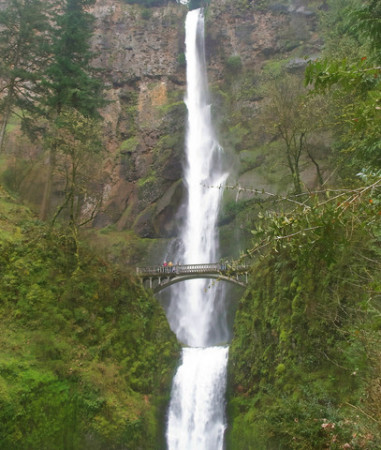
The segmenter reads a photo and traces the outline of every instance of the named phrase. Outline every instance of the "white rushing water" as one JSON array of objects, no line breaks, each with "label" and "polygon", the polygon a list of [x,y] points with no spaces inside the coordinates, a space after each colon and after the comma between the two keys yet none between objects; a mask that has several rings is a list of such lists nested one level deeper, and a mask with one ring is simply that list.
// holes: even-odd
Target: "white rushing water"
[{"label": "white rushing water", "polygon": [[[219,283],[211,283],[207,280],[191,280],[172,287],[171,298],[167,313],[169,323],[180,341],[189,347],[183,349],[182,361],[174,379],[168,416],[167,439],[168,450],[219,450],[223,448],[223,437],[226,426],[224,404],[228,350],[228,346],[218,346],[219,342],[228,342],[229,336],[225,313],[224,292]],[[214,262],[218,260],[218,237],[216,231],[216,224],[220,202],[220,190],[207,188],[207,185],[219,185],[225,182],[227,175],[222,169],[221,158],[222,151],[216,139],[212,125],[205,63],[204,42],[204,20],[202,8],[188,12],[186,22],[187,95],[185,100],[188,111],[186,142],[187,163],[185,173],[185,180],[188,192],[188,201],[183,230],[181,235],[183,247],[181,255],[177,255],[184,264],[196,264]]]},{"label": "white rushing water", "polygon": [[183,353],[183,361],[174,379],[172,393],[172,402],[169,414],[169,426],[167,434],[168,449],[222,449],[225,426],[224,409],[223,409],[226,384],[226,369],[228,354],[228,347],[210,347],[208,348],[184,348]]}]

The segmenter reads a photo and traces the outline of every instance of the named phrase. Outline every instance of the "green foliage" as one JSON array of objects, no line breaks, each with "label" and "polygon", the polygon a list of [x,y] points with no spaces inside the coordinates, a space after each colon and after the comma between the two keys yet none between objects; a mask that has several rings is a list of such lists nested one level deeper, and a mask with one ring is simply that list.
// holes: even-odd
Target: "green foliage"
[{"label": "green foliage", "polygon": [[302,190],[301,164],[308,159],[315,165],[320,184],[322,185],[323,181],[319,164],[316,157],[311,152],[311,140],[319,141],[321,131],[325,125],[328,109],[324,101],[318,96],[310,97],[302,87],[298,77],[287,75],[283,75],[282,79],[272,80],[266,87],[268,102],[263,109],[261,120],[264,129],[268,134],[278,138],[281,145],[284,161],[290,172],[294,186],[294,192],[299,194]]},{"label": "green foliage", "polygon": [[377,168],[381,168],[379,155],[381,150],[379,137],[381,132],[381,84],[379,76],[381,68],[369,62],[365,56],[351,64],[344,60],[336,61],[323,60],[310,63],[306,71],[306,84],[314,84],[316,91],[321,92],[328,89],[334,85],[339,85],[341,95],[345,95],[350,99],[347,105],[341,110],[340,119],[342,123],[348,130],[348,134],[343,136],[342,140],[345,152],[350,154],[357,168],[362,168],[364,164]]},{"label": "green foliage", "polygon": [[[344,24],[343,33],[357,43],[356,48],[358,52],[345,55],[328,52],[323,59],[309,63],[306,72],[306,84],[313,85],[316,92],[325,92],[330,91],[330,95],[335,97],[343,105],[338,113],[338,118],[342,127],[347,131],[341,135],[341,147],[343,152],[350,156],[355,171],[365,167],[370,167],[376,170],[380,168],[380,141],[379,137],[381,132],[381,87],[380,76],[381,72],[379,51],[381,31],[381,13],[379,2],[369,1],[360,3],[355,1],[353,7],[334,25],[336,30]],[[329,36],[333,41],[337,33]],[[336,40],[333,45],[337,46]]]},{"label": "green foliage", "polygon": [[0,268],[2,275],[0,282],[0,449],[118,448],[122,447],[156,449],[161,435],[159,420],[170,384],[173,364],[176,360],[178,348],[159,303],[147,294],[131,275],[103,261],[84,247],[81,251],[83,266],[74,272],[73,238],[62,230],[53,232],[33,219],[27,211],[20,207],[2,191],[3,198],[0,202]]},{"label": "green foliage", "polygon": [[180,53],[177,58],[177,62],[180,67],[185,67],[186,65],[186,58],[184,53]]},{"label": "green foliage", "polygon": [[103,84],[95,69],[91,68],[90,63],[94,56],[90,47],[90,42],[93,30],[94,17],[85,10],[89,5],[93,4],[95,0],[65,0],[62,14],[56,16],[56,24],[52,47],[53,57],[46,70],[47,78],[45,86],[50,95],[46,98],[47,106],[58,113],[66,106],[74,108],[84,115],[94,117],[99,115],[97,109],[105,103],[102,94]]},{"label": "green foliage", "polygon": [[98,210],[102,201],[102,191],[91,187],[99,184],[102,177],[100,159],[102,147],[100,137],[98,120],[84,116],[76,110],[64,107],[45,137],[45,145],[55,150],[55,163],[54,168],[64,183],[64,199],[57,209],[52,221],[53,225],[60,214],[66,213],[76,247],[77,258],[79,259],[78,246],[78,229],[91,221]]},{"label": "green foliage", "polygon": [[267,11],[268,5],[268,0],[236,0],[233,2],[235,9],[241,13],[244,13],[251,9],[257,11]]},{"label": "green foliage", "polygon": [[289,60],[270,60],[265,63],[263,67],[263,71],[264,75],[272,79],[275,79],[279,77],[283,74],[284,74],[284,68],[288,61]]},{"label": "green foliage", "polygon": [[135,136],[123,141],[120,146],[120,151],[123,153],[130,153],[135,151],[139,143],[139,141],[137,137]]},{"label": "green foliage", "polygon": [[196,9],[199,8],[206,7],[210,2],[210,0],[189,0],[188,6],[190,10]]},{"label": "green foliage", "polygon": [[368,0],[361,3],[358,8],[353,11],[351,15],[352,23],[353,28],[363,37],[369,42],[371,48],[375,53],[376,58],[380,59],[379,51],[381,47],[381,4],[376,0]]},{"label": "green foliage", "polygon": [[233,74],[238,72],[241,71],[242,67],[242,61],[240,56],[238,55],[231,55],[226,61],[226,66],[227,70],[233,73]]},{"label": "green foliage", "polygon": [[[50,42],[50,36],[49,15],[51,6],[39,0],[10,0],[0,12],[0,48],[2,56],[0,63],[0,74],[2,81],[2,90],[3,94],[0,101],[1,122],[0,141],[0,151],[4,142],[5,129],[12,113],[16,111],[35,115],[38,109],[37,104],[42,92],[40,86],[44,68],[47,63],[49,55],[48,46]],[[23,125],[31,133],[31,128],[27,127],[28,123],[23,116]]]},{"label": "green foliage", "polygon": [[220,224],[225,224],[223,223],[228,222],[231,220],[238,214],[246,209],[248,201],[241,201],[239,202],[234,200],[230,200],[230,201],[225,202],[223,206],[223,210],[220,215]]},{"label": "green foliage", "polygon": [[95,2],[91,0],[66,0],[55,7],[39,0],[11,0],[0,13],[0,49],[4,56],[0,65],[0,73],[4,83],[2,88],[5,93],[0,102],[0,111],[2,115],[0,134],[0,148],[2,148],[7,123],[13,112],[21,118],[22,131],[34,140],[45,132],[46,125],[41,118],[45,117],[54,118],[65,106],[74,108],[86,116],[99,117],[98,108],[106,104],[102,93],[103,85],[97,70],[91,67],[90,63],[94,56],[90,48],[94,17],[85,9]]},{"label": "green foliage", "polygon": [[145,20],[149,20],[151,18],[151,14],[149,9],[146,8],[142,10],[141,15],[142,19]]},{"label": "green foliage", "polygon": [[236,315],[234,337],[230,351],[229,369],[231,385],[229,404],[232,427],[228,437],[231,449],[293,448],[297,449],[320,448],[342,448],[347,444],[355,448],[377,449],[381,441],[378,425],[380,419],[379,396],[369,397],[368,391],[379,380],[377,356],[381,351],[381,346],[374,347],[380,336],[378,317],[380,312],[379,213],[380,191],[378,181],[358,190],[327,193],[320,198],[316,195],[299,203],[300,197],[289,201],[297,201],[292,209],[269,211],[259,214],[259,221],[253,231],[254,241],[248,255],[255,258],[250,277],[250,286],[240,304]]}]

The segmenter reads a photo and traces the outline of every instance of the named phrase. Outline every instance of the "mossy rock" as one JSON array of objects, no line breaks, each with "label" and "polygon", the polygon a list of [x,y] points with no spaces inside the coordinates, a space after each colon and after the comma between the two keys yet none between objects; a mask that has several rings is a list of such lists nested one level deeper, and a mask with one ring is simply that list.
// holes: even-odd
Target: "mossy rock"
[{"label": "mossy rock", "polygon": [[154,238],[158,237],[153,224],[153,221],[155,213],[155,205],[150,205],[142,211],[136,218],[133,224],[133,229],[138,236],[146,238]]},{"label": "mossy rock", "polygon": [[151,172],[147,177],[143,178],[138,181],[138,188],[139,208],[141,209],[153,204],[155,202],[165,193],[169,185],[169,181],[162,180],[162,178],[157,176],[155,172]]}]

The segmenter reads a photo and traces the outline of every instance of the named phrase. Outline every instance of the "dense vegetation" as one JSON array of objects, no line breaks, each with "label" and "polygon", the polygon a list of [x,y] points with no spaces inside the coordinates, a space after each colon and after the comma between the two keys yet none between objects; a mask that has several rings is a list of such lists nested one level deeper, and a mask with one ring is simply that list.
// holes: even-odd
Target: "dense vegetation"
[{"label": "dense vegetation", "polygon": [[240,303],[235,322],[235,336],[231,349],[230,366],[231,386],[229,414],[232,420],[231,448],[340,448],[347,443],[352,448],[380,448],[380,395],[379,391],[380,333],[379,262],[380,252],[375,245],[379,237],[379,196],[367,188],[354,191],[331,193],[332,199],[314,197],[288,213],[267,212],[254,232],[257,237],[257,246],[250,250],[255,257],[250,286]]},{"label": "dense vegetation", "polygon": [[250,206],[257,216],[251,227],[253,238],[246,257],[253,258],[250,286],[240,303],[236,317],[230,357],[229,415],[231,423],[228,435],[228,447],[236,449],[381,448],[380,357],[381,353],[380,206],[380,61],[379,57],[381,21],[379,2],[355,2],[347,10],[332,2],[330,13],[326,18],[326,51],[322,59],[310,64],[305,81],[315,87],[311,95],[326,94],[333,110],[332,122],[333,138],[332,163],[337,165],[335,181],[330,181],[328,190],[325,182],[316,192],[302,194],[298,188],[295,195],[285,200],[278,197],[275,203],[258,201]]},{"label": "dense vegetation", "polygon": [[[46,220],[51,212],[51,198],[52,184],[60,179],[64,186],[64,198],[59,211],[67,210],[74,237],[77,233],[78,222],[70,210],[70,205],[79,211],[86,196],[91,196],[89,189],[91,182],[87,174],[87,189],[77,188],[84,173],[79,170],[78,153],[87,154],[86,159],[96,166],[96,158],[91,156],[101,148],[100,139],[94,132],[95,125],[100,119],[99,108],[106,104],[100,73],[90,65],[94,56],[90,48],[95,18],[87,10],[88,6],[94,4],[94,0],[66,0],[56,5],[53,1],[47,5],[39,0],[12,0],[0,12],[0,47],[3,57],[0,63],[1,85],[0,110],[1,116],[0,141],[0,150],[4,149],[5,136],[11,122],[16,120],[22,131],[42,149],[40,157],[45,158],[43,175],[44,186],[40,210],[40,218]],[[63,134],[66,141],[76,142],[76,156],[63,145]],[[81,127],[68,126],[68,115],[72,122],[81,122]]]},{"label": "dense vegetation", "polygon": [[163,310],[155,299],[147,294],[131,275],[101,260],[84,248],[81,253],[81,267],[77,267],[73,237],[62,230],[53,231],[40,222],[2,190],[0,202],[0,268],[1,272],[0,293],[1,332],[0,337],[0,449],[36,449],[159,448],[162,441],[162,422],[172,375],[171,367],[176,363],[178,349],[175,338],[169,329]]},{"label": "dense vegetation", "polygon": [[[225,112],[220,124],[223,146],[239,155],[238,175],[257,176],[252,185],[268,184],[295,194],[287,198],[258,191],[257,198],[226,202],[221,222],[230,224],[231,236],[222,234],[225,254],[236,254],[237,241],[229,238],[239,229],[248,229],[250,238],[246,258],[252,265],[249,287],[238,308],[231,351],[229,374],[228,443],[231,449],[294,448],[381,448],[380,369],[380,195],[380,3],[376,0],[326,0],[330,13],[323,17],[325,45],[324,57],[309,64],[305,80],[287,68],[289,55],[308,38],[302,32],[283,36],[283,60],[269,59],[260,72],[246,69],[239,55],[227,56],[224,79],[213,87],[216,106]],[[162,414],[178,349],[159,304],[138,286],[133,276],[102,260],[84,246],[78,228],[92,220],[101,200],[101,143],[98,108],[104,104],[100,74],[91,67],[90,41],[94,19],[85,11],[95,0],[66,0],[59,3],[60,15],[39,0],[10,0],[0,14],[1,75],[2,79],[0,149],[15,121],[30,138],[39,140],[41,165],[46,165],[40,219],[51,218],[51,224],[40,222],[4,190],[0,191],[0,449],[111,448],[155,449],[162,446]],[[183,102],[177,96],[167,128],[155,150],[159,163],[168,152],[181,153]],[[142,253],[142,242],[130,231],[117,232],[109,226],[107,245],[117,260],[126,247],[127,259]],[[235,14],[266,8],[270,4],[282,14],[289,2],[239,0],[231,3]],[[30,170],[26,162],[14,155],[15,172],[8,169],[2,177],[10,188]],[[305,166],[316,171],[316,192],[306,194]],[[138,182],[143,196],[158,181],[154,171]],[[61,204],[49,205],[53,180],[62,187]],[[171,0],[124,0],[147,7],[165,5]],[[138,144],[134,135],[123,142],[126,160]],[[190,9],[209,2],[190,1]],[[150,11],[143,9],[142,18],[150,19]],[[83,204],[92,207],[83,215]]]}]

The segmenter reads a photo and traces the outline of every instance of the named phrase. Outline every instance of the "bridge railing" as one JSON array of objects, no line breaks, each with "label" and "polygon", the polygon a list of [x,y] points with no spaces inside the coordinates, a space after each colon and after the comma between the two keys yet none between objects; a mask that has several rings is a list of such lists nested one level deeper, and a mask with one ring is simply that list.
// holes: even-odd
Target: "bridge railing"
[{"label": "bridge railing", "polygon": [[230,271],[234,272],[234,273],[247,271],[249,267],[243,264],[239,265],[234,265],[223,262],[220,263],[191,264],[175,264],[171,266],[167,265],[167,266],[162,265],[158,266],[138,267],[137,266],[136,271],[137,275],[142,276],[158,276],[161,274],[179,274],[200,273],[198,274],[207,273],[222,273]]}]

